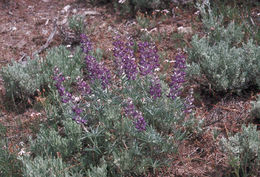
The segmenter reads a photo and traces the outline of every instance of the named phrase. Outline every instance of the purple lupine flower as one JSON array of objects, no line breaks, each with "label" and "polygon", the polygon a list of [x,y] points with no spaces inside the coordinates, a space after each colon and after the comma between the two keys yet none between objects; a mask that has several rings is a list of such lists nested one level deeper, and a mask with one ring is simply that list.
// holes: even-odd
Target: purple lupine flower
[{"label": "purple lupine flower", "polygon": [[194,92],[192,87],[189,91],[189,95],[185,98],[184,104],[184,108],[183,110],[186,114],[191,113],[193,109],[195,106],[193,105],[194,99],[193,94]]},{"label": "purple lupine flower", "polygon": [[135,56],[134,55],[134,51],[132,48],[134,44],[132,41],[127,42],[125,43],[117,39],[118,40],[113,43],[114,47],[113,52],[114,52],[115,62],[116,68],[117,66],[118,74],[120,75],[124,72],[129,80],[135,80],[138,73]]},{"label": "purple lupine flower", "polygon": [[88,72],[88,75],[89,79],[93,81],[97,79],[101,80],[101,83],[104,90],[108,85],[110,81],[111,77],[110,72],[107,68],[97,61],[93,56],[89,55],[89,53],[92,49],[92,44],[91,42],[85,34],[81,34],[81,46],[84,53],[86,54],[86,59],[85,57],[86,63],[86,68]]},{"label": "purple lupine flower", "polygon": [[159,61],[159,56],[157,53],[158,51],[155,45],[148,42],[140,42],[138,45],[138,50],[140,54],[139,65],[140,74],[144,76],[145,76],[153,72],[155,68],[157,68],[160,66]]},{"label": "purple lupine flower", "polygon": [[149,93],[153,98],[154,99],[158,99],[156,98],[161,97],[162,93],[160,82],[159,78],[154,76],[153,80],[152,80]]},{"label": "purple lupine flower", "polygon": [[174,66],[174,70],[172,75],[171,77],[171,81],[169,85],[170,87],[170,92],[168,96],[174,100],[177,96],[178,97],[181,93],[182,84],[185,82],[185,78],[186,74],[185,71],[186,67],[185,60],[185,56],[178,54],[176,57]]},{"label": "purple lupine flower", "polygon": [[75,115],[72,119],[75,121],[79,124],[86,124],[87,122],[87,120],[82,118],[83,117],[81,117],[77,115]]},{"label": "purple lupine flower", "polygon": [[84,53],[88,55],[89,53],[92,49],[92,44],[88,37],[84,34],[82,34],[80,35],[81,41],[80,40],[81,44],[81,47]]},{"label": "purple lupine flower", "polygon": [[82,112],[82,108],[81,110],[78,106],[74,106],[73,105],[72,110],[75,114],[79,116],[83,111]]},{"label": "purple lupine flower", "polygon": [[62,97],[61,101],[64,103],[66,103],[70,101],[72,96],[71,93],[70,93],[66,91],[64,86],[63,85],[64,80],[65,82],[65,78],[61,72],[58,71],[60,70],[56,67],[55,66],[54,72],[54,76],[53,78],[56,83],[55,84],[56,87],[60,96]]},{"label": "purple lupine flower", "polygon": [[126,116],[131,117],[134,119],[135,128],[139,131],[143,131],[146,130],[146,123],[141,113],[137,111],[131,100],[127,100],[126,106],[124,110],[124,111],[126,115]]},{"label": "purple lupine flower", "polygon": [[145,131],[146,129],[146,123],[143,117],[140,113],[137,113],[137,116],[135,117],[136,121],[134,121],[135,127],[137,130],[141,131]]},{"label": "purple lupine flower", "polygon": [[83,78],[78,77],[76,78],[77,82],[77,87],[79,92],[84,95],[86,94],[90,94],[91,92],[90,86],[86,83],[87,82],[82,79]]},{"label": "purple lupine flower", "polygon": [[114,64],[117,71],[117,74],[120,75],[124,72],[123,70],[123,66],[122,59],[125,54],[124,47],[124,43],[118,39],[117,40],[113,42],[113,46],[114,46],[113,50],[114,58]]},{"label": "purple lupine flower", "polygon": [[[56,67],[55,66],[54,72],[54,76],[53,78],[56,83],[55,84],[56,87],[61,98],[62,103],[66,103],[70,102],[73,103],[76,101],[72,99],[72,94],[66,91],[64,86],[63,85],[64,80],[65,82],[65,78],[61,72],[58,71],[60,70]],[[79,108],[77,104],[72,106],[72,112],[76,115],[72,118],[78,123],[86,123],[86,120],[82,119],[81,117],[82,109]]]},{"label": "purple lupine flower", "polygon": [[86,58],[86,69],[88,72],[88,76],[91,81],[93,81],[97,79],[101,80],[101,83],[104,90],[109,84],[111,79],[111,75],[109,70],[104,66],[96,61],[96,58],[92,57],[94,56],[87,55]]}]

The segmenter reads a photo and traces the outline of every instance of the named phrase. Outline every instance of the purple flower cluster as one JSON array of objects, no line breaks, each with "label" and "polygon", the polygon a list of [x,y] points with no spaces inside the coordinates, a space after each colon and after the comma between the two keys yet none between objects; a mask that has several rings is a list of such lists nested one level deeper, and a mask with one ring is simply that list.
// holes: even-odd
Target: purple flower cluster
[{"label": "purple flower cluster", "polygon": [[161,97],[162,93],[160,82],[159,78],[158,77],[154,77],[151,83],[149,94],[150,92],[150,94],[153,98],[154,99],[158,99],[156,98]]},{"label": "purple flower cluster", "polygon": [[119,74],[121,75],[124,72],[129,80],[135,80],[138,73],[135,56],[134,55],[134,51],[132,48],[134,44],[132,41],[124,43],[118,39],[113,43],[114,46],[113,51],[115,59],[115,64]]},{"label": "purple flower cluster", "polygon": [[81,46],[83,51],[86,55],[85,62],[86,60],[86,68],[88,75],[88,76],[91,81],[97,80],[101,80],[101,83],[104,90],[109,84],[111,77],[110,71],[104,66],[96,60],[96,58],[90,55],[89,54],[92,49],[92,45],[90,41],[86,35],[82,33],[81,38]]},{"label": "purple flower cluster", "polygon": [[194,107],[193,103],[194,99],[193,94],[194,92],[192,87],[189,91],[189,95],[185,98],[184,105],[184,109],[183,110],[187,115],[187,113],[191,113]]},{"label": "purple flower cluster", "polygon": [[83,78],[77,77],[77,88],[80,93],[84,95],[92,93],[91,92],[90,86],[86,83],[87,82],[82,79]]},{"label": "purple flower cluster", "polygon": [[135,128],[139,131],[143,131],[146,130],[146,123],[141,113],[137,111],[131,100],[127,100],[127,104],[124,110],[126,115],[126,116],[131,117],[134,119]]},{"label": "purple flower cluster", "polygon": [[181,89],[182,85],[185,81],[185,77],[186,75],[185,71],[186,67],[185,56],[180,54],[179,53],[176,57],[175,61],[173,75],[172,73],[171,79],[171,83],[169,84],[170,88],[170,92],[168,96],[174,100],[177,97],[181,94]]},{"label": "purple flower cluster", "polygon": [[138,45],[138,49],[140,56],[139,62],[139,66],[140,74],[144,76],[148,75],[149,74],[153,73],[154,69],[160,66],[159,61],[159,56],[157,53],[158,51],[155,45],[151,44],[148,42],[140,42]]},{"label": "purple flower cluster", "polygon": [[75,116],[73,117],[73,121],[74,120],[78,123],[86,124],[87,121],[81,117],[81,113],[84,111],[82,109],[77,106],[79,105],[74,105],[72,108],[73,113],[74,111]]},{"label": "purple flower cluster", "polygon": [[[64,103],[68,103],[70,102],[74,104],[77,101],[73,100],[72,94],[66,91],[64,86],[63,85],[64,80],[65,82],[65,77],[63,75],[59,70],[57,67],[55,67],[54,72],[54,76],[53,78],[56,83],[55,82],[56,89],[57,87],[58,92],[62,99],[60,100]],[[86,120],[81,118],[82,108],[81,110],[77,104],[72,106],[72,110],[75,115],[73,118],[77,123],[81,123],[85,124],[86,122]]]},{"label": "purple flower cluster", "polygon": [[65,78],[61,72],[58,71],[60,70],[56,67],[55,66],[54,72],[54,76],[53,78],[56,83],[55,84],[56,87],[60,96],[62,97],[62,100],[60,100],[64,103],[66,103],[70,101],[72,97],[71,93],[70,93],[66,91],[64,86],[63,85],[64,80],[65,82]]},{"label": "purple flower cluster", "polygon": [[111,79],[111,75],[109,70],[104,66],[101,64],[97,62],[96,58],[92,57],[94,56],[87,55],[85,60],[86,62],[86,68],[88,75],[89,79],[92,81],[97,80],[101,80],[101,83],[104,90],[109,84]]},{"label": "purple flower cluster", "polygon": [[81,34],[80,39],[81,37],[81,42],[80,40],[81,44],[81,47],[83,51],[85,54],[89,54],[89,53],[92,49],[92,43],[91,42],[85,34]]}]

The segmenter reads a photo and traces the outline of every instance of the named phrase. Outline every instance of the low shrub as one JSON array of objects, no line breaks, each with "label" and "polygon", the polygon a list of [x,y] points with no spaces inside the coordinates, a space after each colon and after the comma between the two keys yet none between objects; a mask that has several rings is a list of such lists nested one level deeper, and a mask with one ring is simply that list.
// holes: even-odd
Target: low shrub
[{"label": "low shrub", "polygon": [[256,120],[260,120],[260,96],[258,96],[258,99],[254,102],[252,104],[252,108],[251,113],[252,117]]},{"label": "low shrub", "polygon": [[233,169],[233,174],[238,177],[243,176],[251,176],[258,175],[260,164],[260,141],[259,132],[257,131],[257,127],[253,125],[248,125],[247,128],[244,124],[242,127],[242,132],[240,132],[234,135],[227,138],[222,138],[221,142],[221,146],[223,147],[224,152],[226,152],[229,157],[229,162]]},{"label": "low shrub", "polygon": [[260,74],[260,47],[251,40],[243,43],[244,33],[241,27],[233,22],[229,23],[225,28],[222,21],[223,17],[214,15],[209,4],[205,3],[198,6],[202,16],[202,21],[205,27],[207,33],[205,37],[199,38],[198,35],[193,36],[191,43],[192,47],[189,52],[189,57],[191,61],[191,71],[195,71],[194,68],[198,68],[195,75],[204,75],[211,86],[215,91],[234,91],[236,92],[247,88],[252,85],[256,85],[260,86],[258,77]]},{"label": "low shrub", "polygon": [[4,176],[21,177],[22,175],[22,163],[21,161],[17,159],[16,155],[11,153],[7,147],[7,139],[2,139],[0,143],[0,176]]},{"label": "low shrub", "polygon": [[81,58],[82,60],[82,52],[80,52],[80,48],[76,49],[73,54],[69,51],[63,46],[59,46],[61,47],[54,48],[48,51],[45,59],[36,58],[34,59],[28,59],[20,63],[21,62],[12,61],[12,63],[1,69],[1,75],[4,82],[4,86],[6,90],[6,98],[13,101],[14,104],[17,99],[22,100],[26,100],[30,97],[34,96],[37,92],[35,91],[45,88],[49,87],[53,81],[52,76],[54,67],[57,66],[67,75],[74,79],[82,73],[80,72],[82,63]]},{"label": "low shrub", "polygon": [[29,59],[23,63],[19,63],[14,61],[10,64],[5,67],[2,68],[1,73],[4,82],[4,86],[6,90],[6,96],[14,101],[16,97],[17,98],[21,99],[25,99],[29,96],[33,95],[38,88],[39,90],[44,81],[44,79],[42,75],[42,69],[40,63],[41,62],[39,58],[34,59],[36,60]]}]

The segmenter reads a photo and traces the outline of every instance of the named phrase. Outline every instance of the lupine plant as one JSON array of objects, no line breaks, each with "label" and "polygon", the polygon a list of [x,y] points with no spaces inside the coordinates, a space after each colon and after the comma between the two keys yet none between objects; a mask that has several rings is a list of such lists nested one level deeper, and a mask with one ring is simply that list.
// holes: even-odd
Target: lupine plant
[{"label": "lupine plant", "polygon": [[[80,172],[81,175],[116,176],[143,175],[150,170],[154,170],[167,164],[170,160],[166,155],[177,151],[179,143],[190,133],[195,131],[196,120],[192,113],[192,97],[181,98],[180,94],[185,75],[185,59],[184,55],[178,55],[174,66],[170,85],[163,81],[156,71],[159,66],[159,58],[156,47],[153,43],[143,42],[137,43],[130,39],[125,43],[122,38],[117,37],[113,44],[114,45],[113,54],[114,66],[106,67],[104,63],[96,60],[90,39],[85,35],[81,35],[81,46],[85,59],[85,65],[82,69],[82,74],[73,81],[68,81],[69,77],[62,73],[57,65],[53,71],[53,89],[52,93],[55,104],[49,105],[47,114],[50,120],[56,120],[55,127],[41,130],[37,139],[31,142],[31,150],[34,155],[44,161],[42,157],[47,156],[46,163],[56,165],[56,159],[60,157],[64,158],[58,163],[63,164],[61,171],[69,165],[73,167],[65,172],[73,174]],[[34,170],[32,164],[39,162],[30,157],[23,160],[27,173]]]}]

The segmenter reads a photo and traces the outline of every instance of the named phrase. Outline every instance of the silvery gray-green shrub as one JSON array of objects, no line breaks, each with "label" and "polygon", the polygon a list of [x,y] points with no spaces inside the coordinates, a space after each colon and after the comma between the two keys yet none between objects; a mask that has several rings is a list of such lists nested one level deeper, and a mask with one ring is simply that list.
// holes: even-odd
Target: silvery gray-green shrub
[{"label": "silvery gray-green shrub", "polygon": [[72,17],[68,19],[69,24],[69,28],[72,30],[78,35],[82,33],[84,33],[85,27],[85,26],[84,22],[83,17],[76,15],[72,16]]},{"label": "silvery gray-green shrub", "polygon": [[123,13],[128,13],[133,15],[133,16],[137,13],[135,12],[141,11],[145,12],[157,9],[167,8],[170,2],[169,0],[161,1],[163,0],[115,0],[117,1],[113,1],[115,8],[119,10]]},{"label": "silvery gray-green shrub", "polygon": [[3,79],[4,83],[4,86],[6,90],[6,96],[13,99],[14,101],[14,98],[21,98],[21,99],[25,98],[34,94],[34,92],[42,86],[44,81],[42,74],[41,60],[39,58],[33,59],[35,60],[29,59],[21,63],[14,61],[1,69],[1,75]]},{"label": "silvery gray-green shrub", "polygon": [[252,103],[253,109],[252,107],[251,113],[252,117],[257,120],[260,120],[260,96],[258,96],[258,99],[254,102]]},{"label": "silvery gray-green shrub", "polygon": [[29,97],[34,95],[36,91],[43,87],[50,85],[53,81],[52,77],[53,73],[54,66],[59,66],[62,72],[69,76],[73,79],[80,75],[80,71],[82,63],[82,52],[80,52],[80,48],[76,48],[72,54],[65,46],[59,46],[48,51],[45,59],[39,58],[32,59],[28,59],[22,62],[12,61],[12,63],[6,66],[1,69],[1,75],[3,79],[7,97],[12,99],[13,101],[17,98],[26,100]]},{"label": "silvery gray-green shrub", "polygon": [[244,176],[251,176],[258,175],[260,164],[260,135],[258,130],[257,132],[257,126],[253,125],[247,125],[249,126],[242,125],[242,131],[234,135],[227,138],[222,138],[221,143],[224,152],[226,152],[229,157],[229,162],[234,171],[233,172],[237,177]]},{"label": "silvery gray-green shrub", "polygon": [[[251,85],[259,85],[260,65],[260,47],[255,44],[253,40],[248,40],[247,42],[243,42],[244,34],[241,27],[233,22],[229,23],[225,28],[222,16],[217,16],[212,13],[209,3],[205,3],[197,6],[202,16],[202,21],[205,27],[206,36],[201,37],[194,35],[191,43],[192,47],[189,52],[189,58],[191,62],[190,72],[195,71],[196,74],[205,76],[208,82],[215,91],[239,91],[247,88]],[[193,69],[197,67],[197,71]]]},{"label": "silvery gray-green shrub", "polygon": [[78,173],[73,172],[68,165],[64,162],[62,158],[57,158],[49,156],[41,157],[42,156],[38,156],[31,160],[25,157],[22,159],[24,163],[25,164],[22,173],[23,171],[23,176],[30,177],[44,177],[48,176],[53,177],[83,177],[83,176],[80,172]]},{"label": "silvery gray-green shrub", "polygon": [[8,147],[8,140],[9,139],[5,138],[5,127],[2,127],[4,126],[0,124],[0,135],[1,139],[0,144],[0,176],[7,176],[18,177],[22,176],[21,174],[22,166],[22,162],[19,160],[17,158],[15,154],[10,152],[9,148]]}]

